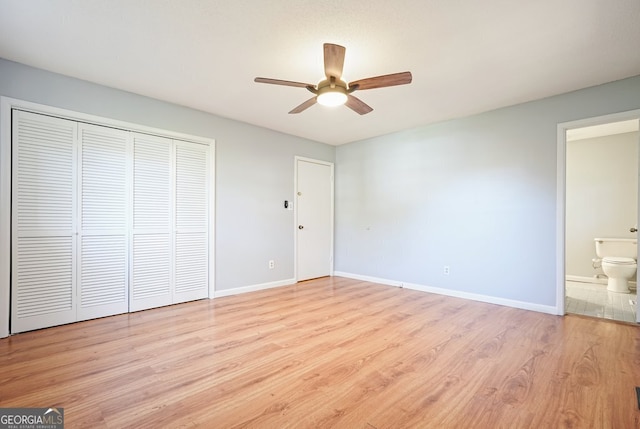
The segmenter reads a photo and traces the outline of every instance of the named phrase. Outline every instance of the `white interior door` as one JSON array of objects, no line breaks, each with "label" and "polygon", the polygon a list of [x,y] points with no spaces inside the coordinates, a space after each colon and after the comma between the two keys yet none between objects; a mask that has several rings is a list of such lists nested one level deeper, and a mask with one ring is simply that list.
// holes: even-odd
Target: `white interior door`
[{"label": "white interior door", "polygon": [[195,143],[175,141],[176,173],[175,198],[175,276],[173,298],[174,303],[189,301],[208,297],[209,287],[209,247],[208,243],[209,233],[209,158],[210,146]]},{"label": "white interior door", "polygon": [[79,180],[80,216],[78,266],[78,302],[77,317],[79,321],[128,312],[128,245],[129,185],[130,133],[112,128],[85,124],[79,124]]},{"label": "white interior door", "polygon": [[135,311],[172,304],[172,294],[172,220],[174,203],[172,198],[173,178],[173,143],[171,139],[139,134],[134,135],[133,197],[133,220],[130,301],[130,310]]},{"label": "white interior door", "polygon": [[309,159],[296,158],[296,203],[294,207],[296,211],[296,277],[298,281],[331,275],[332,271],[333,247],[333,164]]},{"label": "white interior door", "polygon": [[75,216],[77,201],[75,189],[76,173],[77,124],[71,121],[14,110],[13,114],[12,137],[13,164],[12,175],[12,226],[11,331],[15,333],[76,321],[76,225]]}]

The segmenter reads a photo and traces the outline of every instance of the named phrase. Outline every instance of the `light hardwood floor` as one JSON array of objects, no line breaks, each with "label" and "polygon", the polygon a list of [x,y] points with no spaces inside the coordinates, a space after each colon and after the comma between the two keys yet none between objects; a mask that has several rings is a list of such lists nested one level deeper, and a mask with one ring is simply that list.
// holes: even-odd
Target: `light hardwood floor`
[{"label": "light hardwood floor", "polygon": [[181,427],[238,428],[640,428],[640,417],[634,386],[640,386],[640,332],[638,326],[575,316],[560,317],[341,278],[323,278],[287,287],[184,304],[35,331],[0,340],[0,407],[64,407],[66,428],[176,428]]}]

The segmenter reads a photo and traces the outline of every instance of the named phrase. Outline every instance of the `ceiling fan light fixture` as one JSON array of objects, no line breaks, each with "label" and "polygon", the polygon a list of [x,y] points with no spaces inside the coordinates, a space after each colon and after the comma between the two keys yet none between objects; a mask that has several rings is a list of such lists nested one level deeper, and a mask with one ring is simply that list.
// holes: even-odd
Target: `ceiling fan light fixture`
[{"label": "ceiling fan light fixture", "polygon": [[324,72],[326,79],[322,80],[316,85],[308,83],[260,77],[255,77],[254,82],[304,88],[314,95],[290,111],[289,114],[297,114],[302,112],[317,103],[326,106],[334,106],[345,105],[350,109],[361,115],[370,113],[373,109],[361,100],[351,94],[355,91],[366,90],[408,84],[413,80],[410,71],[378,76],[362,79],[347,83],[342,77],[345,54],[345,47],[329,43],[324,43]]},{"label": "ceiling fan light fixture", "polygon": [[333,88],[328,87],[319,91],[317,98],[317,102],[322,105],[326,106],[331,107],[342,105],[347,101],[347,95],[343,88],[339,87]]}]

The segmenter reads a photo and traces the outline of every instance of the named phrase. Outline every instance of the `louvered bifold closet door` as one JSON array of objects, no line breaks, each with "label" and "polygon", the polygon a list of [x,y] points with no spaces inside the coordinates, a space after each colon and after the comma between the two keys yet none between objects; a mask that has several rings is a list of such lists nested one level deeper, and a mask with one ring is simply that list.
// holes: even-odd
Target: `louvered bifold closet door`
[{"label": "louvered bifold closet door", "polygon": [[76,321],[76,274],[74,258],[76,242],[74,216],[76,205],[75,189],[77,132],[76,123],[56,118],[14,110],[12,115],[12,236],[11,315],[11,332],[15,333]]},{"label": "louvered bifold closet door", "polygon": [[128,244],[129,188],[130,132],[99,126],[79,124],[80,142],[79,165],[80,227],[78,265],[79,272],[78,283],[78,321],[128,312]]},{"label": "louvered bifold closet door", "polygon": [[176,141],[176,177],[175,196],[176,200],[175,219],[176,230],[175,241],[175,283],[174,302],[183,302],[208,297],[209,285],[209,195],[210,147],[206,145],[188,142]]},{"label": "louvered bifold closet door", "polygon": [[172,230],[172,182],[173,140],[140,134],[134,134],[133,200],[132,266],[130,294],[130,310],[134,311],[172,304],[173,272]]}]

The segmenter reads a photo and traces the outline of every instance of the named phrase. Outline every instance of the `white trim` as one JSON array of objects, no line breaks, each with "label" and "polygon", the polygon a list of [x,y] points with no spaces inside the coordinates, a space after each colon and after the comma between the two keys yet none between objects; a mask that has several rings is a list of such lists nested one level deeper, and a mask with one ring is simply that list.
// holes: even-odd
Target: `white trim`
[{"label": "white trim", "polygon": [[208,172],[209,176],[209,190],[208,194],[209,202],[209,218],[208,233],[209,245],[208,249],[209,255],[209,265],[208,270],[209,278],[208,297],[212,300],[215,296],[215,212],[215,179],[216,175],[215,166],[216,155],[215,144],[209,144],[209,151],[210,155]]},{"label": "white trim", "polygon": [[402,282],[389,279],[380,278],[344,272],[340,271],[334,272],[334,276],[339,277],[351,278],[352,279],[387,285],[401,288],[405,286]]},{"label": "white trim", "polygon": [[[604,124],[614,122],[637,119],[640,120],[640,109],[571,121],[557,124],[557,162],[556,229],[556,303],[555,314],[561,315],[565,314],[565,246],[566,186],[566,130]],[[638,321],[640,321],[640,312],[637,312]],[[637,215],[640,216],[640,209]],[[637,307],[640,308],[640,302]]]},{"label": "white trim", "polygon": [[199,136],[153,127],[143,125],[84,113],[31,102],[8,97],[0,96],[0,99],[4,100],[9,104],[9,109],[18,109],[35,113],[48,115],[79,122],[121,129],[126,131],[130,131],[196,143],[214,145],[215,139]]},{"label": "white trim", "polygon": [[[608,278],[604,277],[605,278],[600,278],[584,276],[579,276],[567,275],[566,278],[567,281],[596,284],[607,285],[608,283]],[[628,284],[630,289],[637,289],[637,281],[628,280]]]},{"label": "white trim", "polygon": [[525,310],[533,311],[550,314],[556,314],[556,308],[553,306],[544,305],[514,300],[465,292],[426,286],[405,283],[404,287],[425,292],[461,298],[476,301],[505,306]]},{"label": "white trim", "polygon": [[566,275],[566,281],[580,282],[583,283],[606,284],[608,282],[607,278],[600,278],[584,276]]},{"label": "white trim", "polygon": [[215,291],[215,298],[236,295],[251,292],[263,290],[295,284],[296,280],[292,278],[284,280],[259,284],[241,287],[230,289]]},{"label": "white trim", "polygon": [[423,285],[415,284],[386,279],[379,279],[372,277],[342,272],[336,272],[335,275],[337,276],[373,282],[391,286],[410,289],[423,292],[459,298],[481,302],[500,305],[515,308],[549,314],[556,314],[556,307],[525,302],[484,295]]},{"label": "white trim", "polygon": [[9,333],[10,307],[10,257],[11,253],[10,244],[11,230],[10,232],[11,220],[11,108],[11,104],[6,97],[0,97],[0,217],[0,338],[7,337]]},{"label": "white trim", "polygon": [[565,217],[566,198],[565,194],[566,170],[566,128],[557,127],[557,169],[556,192],[556,286],[556,305],[555,314],[560,315],[565,315],[565,229]]},{"label": "white trim", "polygon": [[298,224],[298,205],[296,196],[298,191],[298,162],[301,161],[319,164],[329,166],[331,171],[331,194],[330,209],[331,213],[330,226],[331,231],[330,236],[330,260],[329,275],[332,276],[334,272],[334,223],[335,215],[334,211],[335,199],[335,183],[334,174],[335,168],[333,162],[324,161],[300,156],[295,156],[294,159],[294,216],[294,222],[293,226],[294,230],[294,279],[298,279]]},{"label": "white trim", "polygon": [[189,142],[209,145],[211,155],[210,184],[210,242],[209,297],[214,297],[215,289],[215,257],[214,253],[215,199],[215,140],[211,138],[186,134],[88,114],[3,96],[0,96],[0,338],[9,336],[10,304],[10,260],[11,191],[11,109],[16,109],[63,118],[82,123],[87,123],[126,130],[127,131],[163,137]]}]

